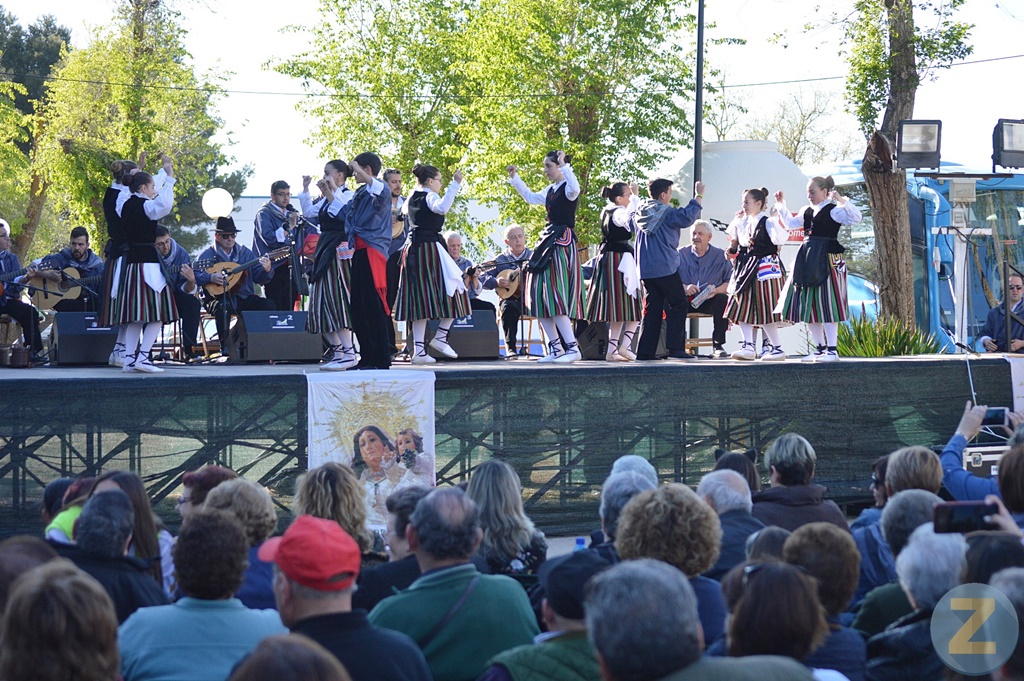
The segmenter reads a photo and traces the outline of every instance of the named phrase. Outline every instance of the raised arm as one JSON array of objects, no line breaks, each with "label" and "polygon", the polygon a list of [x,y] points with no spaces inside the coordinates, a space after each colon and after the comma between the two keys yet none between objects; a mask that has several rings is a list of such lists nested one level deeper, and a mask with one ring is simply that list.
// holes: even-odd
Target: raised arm
[{"label": "raised arm", "polygon": [[438,214],[444,215],[449,211],[453,204],[456,197],[462,186],[461,182],[463,178],[461,172],[456,171],[454,175],[453,180],[449,185],[443,198],[436,193],[431,191],[427,191],[426,202],[430,210]]},{"label": "raised arm", "polygon": [[516,166],[510,164],[506,169],[509,174],[509,183],[522,197],[528,203],[538,205],[542,205],[546,204],[547,190],[546,188],[543,193],[532,192],[518,175]]}]

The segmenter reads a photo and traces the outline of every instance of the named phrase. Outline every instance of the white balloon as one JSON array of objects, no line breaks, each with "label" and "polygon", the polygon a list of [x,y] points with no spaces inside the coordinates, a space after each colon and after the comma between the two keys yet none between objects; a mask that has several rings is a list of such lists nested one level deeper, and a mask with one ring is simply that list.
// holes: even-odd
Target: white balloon
[{"label": "white balloon", "polygon": [[225,217],[230,215],[234,207],[234,201],[230,193],[226,190],[222,188],[211,188],[205,192],[202,198],[202,206],[203,210],[211,219],[215,220],[219,217]]}]

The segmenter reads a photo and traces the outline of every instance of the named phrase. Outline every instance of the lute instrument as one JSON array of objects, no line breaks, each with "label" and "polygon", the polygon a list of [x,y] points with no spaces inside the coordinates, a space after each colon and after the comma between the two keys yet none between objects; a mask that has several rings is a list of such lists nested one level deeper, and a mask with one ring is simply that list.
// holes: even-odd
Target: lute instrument
[{"label": "lute instrument", "polygon": [[[201,269],[211,275],[222,273],[228,277],[225,284],[219,284],[212,281],[204,286],[205,291],[210,295],[218,297],[223,295],[226,289],[232,296],[240,289],[248,275],[248,270],[259,263],[260,257],[248,262],[239,264],[226,261],[211,262],[207,261],[198,261],[194,264],[193,269]],[[262,255],[272,262],[288,257],[290,253],[290,247],[283,247]]]}]

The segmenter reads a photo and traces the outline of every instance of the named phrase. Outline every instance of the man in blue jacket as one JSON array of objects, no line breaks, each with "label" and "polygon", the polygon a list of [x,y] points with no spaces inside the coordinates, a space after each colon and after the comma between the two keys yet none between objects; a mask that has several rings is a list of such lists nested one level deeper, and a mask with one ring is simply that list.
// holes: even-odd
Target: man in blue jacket
[{"label": "man in blue jacket", "polygon": [[637,360],[654,360],[660,335],[663,312],[666,319],[666,347],[670,358],[689,359],[694,356],[685,351],[686,293],[678,273],[680,258],[678,251],[681,230],[690,226],[700,215],[705,184],[699,181],[694,184],[694,197],[685,207],[675,208],[671,206],[672,180],[656,179],[648,183],[649,199],[643,202],[631,218],[631,227],[636,235],[637,264],[646,293],[637,352]]},{"label": "man in blue jacket", "polygon": [[195,275],[191,268],[191,259],[187,251],[173,240],[167,227],[159,225],[156,230],[156,239],[155,244],[163,262],[168,284],[172,287],[176,305],[181,321],[181,333],[184,356],[186,361],[190,361],[198,357],[194,350],[198,343],[198,331],[201,315],[201,303],[196,294],[197,286]]},{"label": "man in blue jacket", "polygon": [[1004,300],[989,311],[985,324],[979,333],[977,344],[989,352],[1024,352],[1024,326],[1015,320],[1011,324],[1011,338],[1007,348],[1005,302],[1009,301],[1013,314],[1024,318],[1024,304],[1022,304],[1022,294],[1024,294],[1024,278],[1017,274],[1011,274],[1008,278]]}]

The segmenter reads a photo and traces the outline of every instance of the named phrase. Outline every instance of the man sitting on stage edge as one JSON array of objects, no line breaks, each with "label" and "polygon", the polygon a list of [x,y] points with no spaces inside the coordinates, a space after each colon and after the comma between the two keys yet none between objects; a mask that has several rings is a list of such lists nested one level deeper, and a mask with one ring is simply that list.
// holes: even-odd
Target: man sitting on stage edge
[{"label": "man sitting on stage edge", "polygon": [[[494,291],[498,286],[507,287],[511,282],[505,277],[496,276],[504,270],[517,267],[521,268],[522,263],[532,258],[532,250],[526,247],[526,241],[523,229],[517,225],[510,225],[504,231],[504,240],[508,248],[498,255],[492,268],[480,274],[481,287]],[[521,354],[528,355],[530,338],[525,339],[527,346],[520,352],[517,346],[518,325],[522,314],[522,295],[523,277],[519,276],[519,286],[513,295],[500,301],[499,308],[506,349],[506,358],[514,359]]]},{"label": "man sitting on stage edge", "polygon": [[1014,273],[1009,276],[1003,301],[989,311],[985,324],[979,333],[977,344],[982,347],[988,352],[1024,352],[1024,326],[1015,320],[1012,321],[1010,347],[1007,348],[1006,337],[1006,319],[1004,303],[1008,298],[1013,314],[1024,318],[1024,305],[1021,301],[1024,290],[1024,278]]},{"label": "man sitting on stage edge", "polygon": [[[271,279],[271,261],[265,255],[251,266],[236,292],[229,290],[221,297],[204,292],[204,299],[207,309],[215,318],[222,354],[231,356],[232,348],[229,332],[231,315],[246,311],[271,311],[277,309],[272,301],[255,295],[254,283],[267,284]],[[236,242],[237,229],[231,217],[219,217],[217,221],[214,245],[204,251],[197,260],[207,263],[207,267],[220,262],[243,264],[256,261],[257,257],[252,251]],[[194,272],[196,284],[204,287],[212,283],[223,285],[227,280],[227,276],[219,272],[212,275],[203,269]]]},{"label": "man sitting on stage edge", "polygon": [[[684,304],[684,317],[691,312],[695,312],[713,315],[713,357],[724,358],[730,356],[723,350],[728,323],[724,315],[727,302],[727,290],[733,267],[722,249],[711,245],[712,233],[710,225],[707,221],[697,220],[693,225],[691,232],[691,246],[679,247],[680,260],[678,270],[687,298]],[[713,295],[697,307],[692,307],[690,301],[708,286],[713,286]]]},{"label": "man sitting on stage edge", "polygon": [[[22,287],[14,284],[24,282],[27,277],[23,276],[6,283],[0,296],[0,314],[7,314],[16,321],[22,328],[26,346],[30,347],[32,353],[31,362],[38,365],[48,363],[48,359],[42,355],[42,344],[39,329],[39,316],[35,307],[20,300]],[[4,220],[0,219],[0,274],[16,272],[22,268],[16,255],[10,251],[11,241],[10,225]]]},{"label": "man sitting on stage edge", "polygon": [[198,342],[197,336],[201,313],[201,303],[196,296],[197,288],[196,279],[191,267],[189,254],[171,238],[168,228],[159,224],[156,229],[156,239],[155,244],[163,262],[168,285],[172,287],[176,304],[181,321],[181,332],[184,357],[187,362],[199,356],[193,351]]},{"label": "man sitting on stage edge", "polygon": [[30,278],[38,276],[55,283],[60,282],[65,275],[62,270],[73,267],[77,272],[74,277],[78,279],[92,280],[82,282],[85,286],[74,299],[59,298],[53,309],[59,312],[75,312],[94,311],[98,309],[96,297],[103,284],[100,280],[104,266],[103,260],[91,250],[88,231],[85,227],[74,227],[70,234],[69,247],[43,258],[40,265],[45,270],[38,270],[30,266],[26,276]]}]

